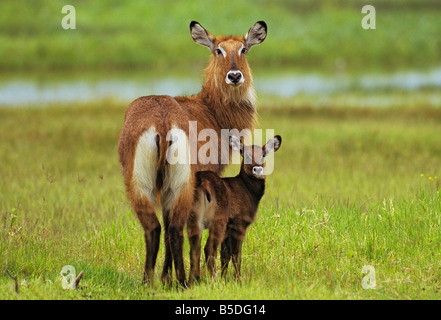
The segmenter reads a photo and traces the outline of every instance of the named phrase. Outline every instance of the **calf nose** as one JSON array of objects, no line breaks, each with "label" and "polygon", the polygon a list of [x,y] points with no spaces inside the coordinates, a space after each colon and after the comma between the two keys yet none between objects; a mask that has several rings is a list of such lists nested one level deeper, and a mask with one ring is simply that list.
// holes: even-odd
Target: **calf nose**
[{"label": "calf nose", "polygon": [[229,84],[237,84],[241,82],[242,78],[242,73],[239,71],[229,71],[227,75],[227,84],[229,81]]},{"label": "calf nose", "polygon": [[255,166],[254,168],[253,166],[252,172],[253,170],[253,174],[258,175],[262,175],[263,173],[263,167],[259,166]]}]

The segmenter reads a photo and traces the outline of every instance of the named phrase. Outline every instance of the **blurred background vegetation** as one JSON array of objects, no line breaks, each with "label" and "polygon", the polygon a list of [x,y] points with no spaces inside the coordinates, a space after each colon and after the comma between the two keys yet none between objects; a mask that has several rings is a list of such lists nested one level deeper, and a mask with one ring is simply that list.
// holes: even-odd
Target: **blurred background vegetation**
[{"label": "blurred background vegetation", "polygon": [[[110,0],[106,1],[66,0],[2,0],[0,4],[0,72],[24,72],[35,71],[43,73],[55,71],[96,71],[100,72],[138,70],[146,72],[186,72],[194,69],[199,70],[204,66],[209,53],[193,44],[189,32],[189,24],[192,19],[198,21],[215,35],[245,33],[256,20],[266,20],[270,32],[264,44],[250,54],[249,58],[253,68],[269,70],[317,70],[328,73],[342,68],[356,72],[371,70],[394,70],[410,68],[427,68],[439,64],[441,56],[441,2],[437,0],[373,0],[369,1],[347,0],[255,0],[251,1],[239,0],[232,2],[198,0],[186,1],[164,0],[160,1],[132,0],[128,1]],[[64,30],[61,26],[62,15],[61,10],[65,4],[75,5],[77,30]],[[365,30],[360,26],[363,15],[360,10],[366,3],[376,7],[376,30]]]},{"label": "blurred background vegetation", "polygon": [[[204,299],[309,299],[440,298],[441,222],[441,136],[441,0],[237,0],[233,1],[113,0],[0,0],[0,183],[0,298],[17,299],[171,299],[175,298]],[[207,63],[210,52],[192,42],[189,31],[190,20],[197,20],[213,34],[245,34],[256,21],[265,20],[268,25],[268,36],[264,43],[251,51],[248,58],[255,76],[260,126],[273,129],[284,138],[283,146],[276,156],[277,165],[259,209],[258,220],[250,229],[244,246],[243,283],[207,281],[187,291],[147,290],[140,285],[144,249],[143,234],[127,200],[117,156],[117,141],[127,104],[141,95],[158,94],[191,94],[200,89],[201,71]],[[60,271],[67,263],[84,272],[84,290],[62,290]],[[362,265],[373,264],[378,271],[378,290],[361,289]],[[363,30],[361,8],[368,3],[376,8],[376,30]],[[64,30],[61,25],[63,5],[73,5],[76,10],[76,30]],[[25,283],[17,295],[3,265],[7,253],[10,271]],[[156,270],[161,268],[164,255],[162,243]],[[238,167],[228,166],[226,175],[236,175]]]}]

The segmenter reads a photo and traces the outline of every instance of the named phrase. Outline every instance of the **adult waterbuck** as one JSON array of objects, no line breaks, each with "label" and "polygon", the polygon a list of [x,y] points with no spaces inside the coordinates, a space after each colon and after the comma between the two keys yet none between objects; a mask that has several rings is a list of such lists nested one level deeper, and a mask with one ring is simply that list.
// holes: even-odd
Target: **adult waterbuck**
[{"label": "adult waterbuck", "polygon": [[[119,137],[118,150],[128,197],[144,230],[146,249],[146,258],[143,282],[150,282],[153,278],[155,264],[160,241],[161,226],[155,212],[155,207],[161,205],[165,236],[165,259],[161,278],[164,283],[170,280],[172,265],[174,263],[177,279],[182,286],[187,286],[183,258],[183,231],[192,206],[194,192],[195,172],[208,169],[220,175],[226,164],[223,160],[230,147],[227,139],[222,139],[221,129],[253,130],[256,116],[255,95],[252,76],[246,58],[247,54],[253,46],[263,42],[268,31],[265,22],[261,21],[254,24],[245,36],[214,36],[193,20],[190,25],[191,36],[196,43],[208,47],[212,53],[201,92],[192,96],[171,97],[166,95],[141,97],[132,102],[125,112],[124,123]],[[217,133],[217,138],[206,141],[199,139],[199,133],[206,128]],[[202,150],[209,151],[210,161],[190,161],[201,155]],[[194,235],[188,234],[190,242],[199,240]],[[196,129],[193,135],[189,124],[196,124]]]}]

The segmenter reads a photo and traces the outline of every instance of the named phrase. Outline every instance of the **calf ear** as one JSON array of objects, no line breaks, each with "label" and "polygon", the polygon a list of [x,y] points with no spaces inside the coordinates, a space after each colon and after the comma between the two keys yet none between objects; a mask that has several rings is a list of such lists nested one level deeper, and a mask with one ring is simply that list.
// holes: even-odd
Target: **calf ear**
[{"label": "calf ear", "polygon": [[281,136],[277,135],[276,136],[272,138],[269,140],[268,141],[263,148],[264,150],[264,156],[271,152],[275,152],[280,148],[282,139],[281,140]]},{"label": "calf ear", "polygon": [[193,20],[190,24],[190,29],[191,35],[193,39],[197,44],[202,45],[208,47],[213,52],[215,37],[212,35],[206,30],[197,22]]},{"label": "calf ear", "polygon": [[245,36],[246,46],[247,51],[249,51],[250,50],[252,46],[259,44],[265,40],[267,33],[267,26],[265,22],[263,21],[258,21],[253,25]]},{"label": "calf ear", "polygon": [[238,137],[234,135],[233,134],[230,138],[230,144],[233,150],[239,151],[242,156],[243,153],[243,145]]}]

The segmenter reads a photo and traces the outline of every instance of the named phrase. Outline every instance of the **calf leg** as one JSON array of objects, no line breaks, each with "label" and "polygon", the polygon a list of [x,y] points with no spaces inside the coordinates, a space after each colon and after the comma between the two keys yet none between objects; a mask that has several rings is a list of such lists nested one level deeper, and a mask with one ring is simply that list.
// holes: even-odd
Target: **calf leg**
[{"label": "calf leg", "polygon": [[205,260],[207,267],[208,271],[209,271],[211,276],[214,276],[215,268],[215,261],[216,253],[212,251],[214,251],[214,247],[213,243],[214,241],[213,236],[210,231],[205,247],[204,248]]},{"label": "calf leg", "polygon": [[187,231],[190,247],[190,271],[189,282],[192,283],[195,281],[199,281],[200,277],[200,267],[201,245],[201,239],[202,231],[200,228],[196,214],[192,210],[189,220],[187,224]]},{"label": "calf leg", "polygon": [[225,236],[226,222],[217,220],[213,221],[209,229],[209,236],[204,250],[207,267],[212,277],[216,276],[216,264],[217,252],[219,244],[221,243]]},{"label": "calf leg", "polygon": [[231,239],[231,243],[232,255],[231,255],[233,266],[234,264],[235,272],[235,279],[238,280],[240,279],[241,271],[241,260],[242,252],[241,254],[242,249],[243,237],[232,237]]},{"label": "calf leg", "polygon": [[221,277],[225,277],[226,271],[227,271],[229,262],[231,258],[232,253],[231,250],[231,237],[227,235],[221,245]]}]

